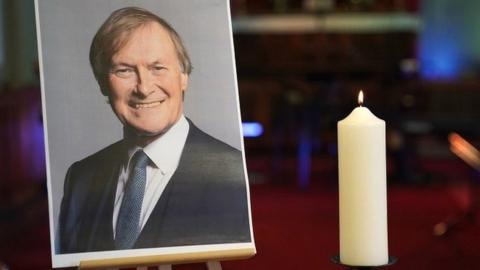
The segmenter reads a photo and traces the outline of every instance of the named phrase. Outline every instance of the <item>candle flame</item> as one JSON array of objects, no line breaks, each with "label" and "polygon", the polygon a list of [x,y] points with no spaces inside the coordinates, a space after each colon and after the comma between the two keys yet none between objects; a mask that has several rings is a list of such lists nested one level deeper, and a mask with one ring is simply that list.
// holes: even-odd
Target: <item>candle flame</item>
[{"label": "candle flame", "polygon": [[358,95],[358,102],[359,106],[362,106],[364,101],[364,95],[362,90],[361,89]]}]

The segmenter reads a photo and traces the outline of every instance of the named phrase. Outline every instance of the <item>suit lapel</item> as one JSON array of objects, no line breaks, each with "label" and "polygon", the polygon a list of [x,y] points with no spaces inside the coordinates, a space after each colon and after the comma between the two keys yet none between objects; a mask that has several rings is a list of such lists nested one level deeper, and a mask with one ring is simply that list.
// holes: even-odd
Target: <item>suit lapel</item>
[{"label": "suit lapel", "polygon": [[113,152],[114,154],[106,158],[105,162],[98,166],[95,175],[92,179],[90,194],[89,193],[91,203],[89,208],[88,221],[90,224],[85,225],[89,228],[90,233],[88,233],[89,236],[86,240],[87,250],[113,250],[114,248],[113,230],[112,226],[113,210],[119,171],[121,163],[117,157],[121,154],[120,147],[117,147]]}]

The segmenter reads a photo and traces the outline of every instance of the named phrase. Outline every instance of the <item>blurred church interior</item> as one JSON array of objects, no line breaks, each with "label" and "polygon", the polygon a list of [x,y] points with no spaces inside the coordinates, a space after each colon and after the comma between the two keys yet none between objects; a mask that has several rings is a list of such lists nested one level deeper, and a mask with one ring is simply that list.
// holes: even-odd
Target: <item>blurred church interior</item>
[{"label": "blurred church interior", "polygon": [[[399,261],[388,269],[480,269],[480,225],[479,221],[480,145],[480,33],[480,1],[412,0],[230,0],[232,24],[246,159],[251,191],[253,227],[258,254],[252,259],[222,262],[223,269],[343,269],[329,260],[339,252],[338,223],[337,121],[344,119],[356,105],[357,93],[362,88],[366,95],[365,106],[387,122],[387,147],[389,250]],[[0,159],[3,164],[0,169],[0,269],[51,269],[43,128],[34,5],[33,0],[0,0]],[[173,269],[206,269],[203,264],[188,264]]]}]

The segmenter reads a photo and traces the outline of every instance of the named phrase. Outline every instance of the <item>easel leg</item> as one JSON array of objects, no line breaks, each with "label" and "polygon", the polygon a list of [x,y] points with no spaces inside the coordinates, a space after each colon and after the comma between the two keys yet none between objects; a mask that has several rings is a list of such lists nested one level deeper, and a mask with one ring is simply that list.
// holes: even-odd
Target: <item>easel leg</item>
[{"label": "easel leg", "polygon": [[222,270],[222,269],[221,265],[219,261],[209,261],[205,264],[207,264],[207,269],[210,270]]}]

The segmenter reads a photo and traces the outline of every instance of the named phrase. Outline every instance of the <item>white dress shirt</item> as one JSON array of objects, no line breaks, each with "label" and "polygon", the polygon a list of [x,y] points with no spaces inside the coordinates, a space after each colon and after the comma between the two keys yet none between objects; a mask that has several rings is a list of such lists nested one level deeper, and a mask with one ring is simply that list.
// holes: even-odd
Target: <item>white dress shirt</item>
[{"label": "white dress shirt", "polygon": [[[143,228],[161,195],[172,176],[178,166],[183,149],[185,144],[189,129],[189,123],[182,114],[179,120],[164,134],[143,148],[144,151],[151,161],[147,166],[147,174],[145,192],[141,210],[140,221],[141,228]],[[113,227],[114,237],[116,232],[116,225],[119,212],[124,194],[124,190],[131,169],[130,161],[134,153],[141,147],[134,147],[128,150],[128,157],[120,169],[116,192],[112,223]]]}]

